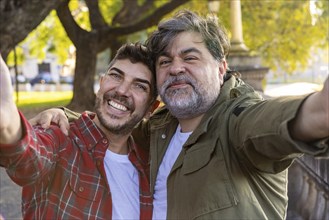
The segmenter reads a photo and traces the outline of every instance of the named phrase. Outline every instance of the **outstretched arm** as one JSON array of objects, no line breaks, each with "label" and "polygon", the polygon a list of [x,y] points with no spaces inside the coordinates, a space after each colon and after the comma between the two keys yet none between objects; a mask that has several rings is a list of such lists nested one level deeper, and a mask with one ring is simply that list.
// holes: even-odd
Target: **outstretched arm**
[{"label": "outstretched arm", "polygon": [[294,139],[303,141],[307,142],[314,141],[320,139],[329,137],[329,76],[325,82],[322,90],[309,96],[305,101],[301,107],[296,118],[292,121],[289,128],[291,134]]},{"label": "outstretched arm", "polygon": [[17,141],[21,138],[22,134],[22,128],[19,114],[15,103],[13,99],[13,89],[11,84],[10,73],[8,68],[0,54],[0,104],[1,102],[0,109],[0,143],[5,144],[13,143]]}]

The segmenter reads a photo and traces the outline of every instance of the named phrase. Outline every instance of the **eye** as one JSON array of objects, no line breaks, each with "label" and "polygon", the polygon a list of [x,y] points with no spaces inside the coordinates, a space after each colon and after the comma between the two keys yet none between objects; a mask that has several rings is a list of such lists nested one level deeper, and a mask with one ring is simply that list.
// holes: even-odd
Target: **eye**
[{"label": "eye", "polygon": [[107,74],[109,77],[113,79],[118,81],[119,80],[123,77],[120,75],[120,74],[112,72],[111,72]]},{"label": "eye", "polygon": [[170,59],[166,58],[160,58],[158,62],[159,66],[164,66],[170,63],[172,61]]},{"label": "eye", "polygon": [[135,88],[141,91],[145,91],[144,92],[148,91],[148,87],[141,83],[136,83],[135,86]]},{"label": "eye", "polygon": [[188,56],[183,59],[186,61],[190,61],[197,60],[197,57],[193,56]]}]

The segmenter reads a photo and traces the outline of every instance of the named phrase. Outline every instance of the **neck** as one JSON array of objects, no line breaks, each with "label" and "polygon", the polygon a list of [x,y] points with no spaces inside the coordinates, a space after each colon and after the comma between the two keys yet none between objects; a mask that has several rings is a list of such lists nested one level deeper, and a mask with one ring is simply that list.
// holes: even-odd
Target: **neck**
[{"label": "neck", "polygon": [[122,154],[126,155],[129,153],[128,142],[129,135],[118,135],[111,133],[107,132],[109,133],[103,132],[107,134],[106,135],[110,143],[109,142],[108,149],[111,151],[118,154]]},{"label": "neck", "polygon": [[112,132],[111,132],[101,124],[96,116],[93,120],[97,126],[101,129],[106,136],[109,141],[108,149],[113,152],[119,154],[128,154],[129,150],[128,145],[128,140],[131,133],[122,135],[120,134],[116,134]]},{"label": "neck", "polygon": [[191,132],[195,130],[198,125],[199,125],[204,114],[200,115],[199,116],[187,119],[178,119],[179,122],[182,130],[182,132]]}]

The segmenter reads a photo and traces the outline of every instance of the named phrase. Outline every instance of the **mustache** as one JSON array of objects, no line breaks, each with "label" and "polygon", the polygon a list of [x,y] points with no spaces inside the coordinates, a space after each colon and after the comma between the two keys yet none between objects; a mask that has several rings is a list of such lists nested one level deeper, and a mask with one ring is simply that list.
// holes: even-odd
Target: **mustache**
[{"label": "mustache", "polygon": [[164,83],[162,87],[163,88],[166,90],[169,87],[174,84],[183,82],[187,84],[189,84],[193,87],[191,88],[195,88],[196,84],[196,81],[192,78],[188,77],[190,76],[184,75],[180,75],[176,76],[170,76]]},{"label": "mustache", "polygon": [[131,110],[134,109],[134,106],[131,100],[127,97],[123,95],[119,95],[118,93],[114,92],[108,92],[103,95],[103,100],[107,100],[105,101],[111,100],[115,101],[125,106],[129,109]]}]

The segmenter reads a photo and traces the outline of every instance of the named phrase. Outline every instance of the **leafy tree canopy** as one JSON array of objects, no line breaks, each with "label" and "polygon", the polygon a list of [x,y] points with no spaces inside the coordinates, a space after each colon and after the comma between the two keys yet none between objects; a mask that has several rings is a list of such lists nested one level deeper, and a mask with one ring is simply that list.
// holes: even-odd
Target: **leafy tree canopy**
[{"label": "leafy tree canopy", "polygon": [[[309,63],[314,48],[328,49],[328,31],[329,5],[328,1],[324,0],[313,1],[313,11],[311,11],[311,1],[258,1],[242,0],[243,33],[245,43],[251,51],[251,53],[256,53],[262,56],[265,65],[276,71],[279,70],[290,73],[299,68],[305,68]],[[29,35],[29,37],[21,44],[28,43],[31,54],[42,60],[45,56],[45,52],[54,52],[59,58],[60,63],[64,62],[68,55],[68,49],[71,44],[54,11]],[[75,20],[84,29],[90,31],[91,27],[88,9],[83,1],[71,1],[69,5]],[[111,1],[100,1],[99,7],[106,22],[115,26],[121,25],[113,23],[113,19],[124,3],[120,0],[113,0]],[[230,1],[220,1],[220,10],[218,14],[220,20],[229,30],[231,25],[229,20],[230,16]],[[198,11],[202,13],[207,13],[207,2],[194,0],[176,9],[176,11],[180,9],[185,8]],[[146,34],[151,32],[156,28],[153,26],[144,31],[137,32],[128,36],[129,41],[145,40]],[[19,56],[22,60],[23,49],[17,49]],[[165,1],[156,1],[158,7]],[[166,16],[170,18],[174,11]],[[140,0],[136,3],[141,4],[144,0]],[[322,59],[328,59],[327,56]]]},{"label": "leafy tree canopy", "polygon": [[[250,54],[257,54],[261,56],[265,66],[269,66],[273,70],[279,72],[291,73],[296,70],[303,70],[310,64],[314,53],[320,49],[323,51],[328,51],[329,34],[328,30],[329,18],[329,3],[327,0],[309,1],[305,0],[301,1],[260,1],[241,0],[242,19],[243,27],[243,34],[245,43],[250,50]],[[220,1],[220,8],[218,14],[219,20],[227,29],[230,35],[231,24],[230,21],[230,1]],[[201,1],[193,1],[180,8],[188,8],[192,10],[196,10],[203,13],[207,13],[208,9],[206,4]],[[329,61],[328,53],[324,53],[322,58],[325,63]]]}]

